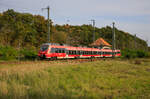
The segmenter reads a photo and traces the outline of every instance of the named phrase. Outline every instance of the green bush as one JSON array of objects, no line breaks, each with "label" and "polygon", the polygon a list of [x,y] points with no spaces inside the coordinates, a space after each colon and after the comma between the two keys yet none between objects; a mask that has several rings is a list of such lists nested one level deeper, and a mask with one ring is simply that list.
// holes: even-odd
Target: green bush
[{"label": "green bush", "polygon": [[19,56],[21,60],[32,60],[36,59],[37,55],[37,51],[36,51],[32,49],[26,49],[24,48],[19,50],[21,51],[14,49],[16,48],[14,48],[10,46],[0,46],[0,60],[14,60],[18,59],[18,55]]},{"label": "green bush", "polygon": [[26,60],[33,60],[37,58],[37,52],[35,50],[31,49],[22,49],[20,52],[22,58]]},{"label": "green bush", "polygon": [[125,49],[126,50],[122,50],[122,57],[125,58],[144,58],[150,56],[147,54],[149,53],[142,50],[137,50]]},{"label": "green bush", "polygon": [[0,46],[0,59],[3,60],[13,60],[17,58],[18,54],[17,50],[10,46]]}]

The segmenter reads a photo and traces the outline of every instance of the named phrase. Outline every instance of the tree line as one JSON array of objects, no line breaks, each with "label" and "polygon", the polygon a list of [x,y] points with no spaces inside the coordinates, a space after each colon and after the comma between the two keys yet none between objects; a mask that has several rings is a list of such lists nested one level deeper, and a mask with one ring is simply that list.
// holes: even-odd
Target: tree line
[{"label": "tree line", "polygon": [[[33,15],[29,13],[23,13],[15,12],[14,10],[10,9],[2,13],[0,13],[0,46],[8,46],[12,47],[17,50],[21,49],[19,48],[25,49],[29,49],[38,50],[39,46],[43,43],[47,43],[47,32],[48,28],[47,27],[47,23],[48,21],[43,16],[37,15]],[[59,24],[53,25],[53,23],[51,19],[50,21],[50,29],[51,27],[50,33],[50,37],[51,43],[70,44],[68,45],[77,46],[81,45],[84,46],[89,46],[93,41],[93,33],[94,27],[93,29],[92,25],[88,25],[84,24],[80,26],[75,26],[67,24],[61,25],[57,25]],[[116,39],[116,48],[121,49],[133,49],[146,50],[147,48],[147,42],[137,37],[135,37],[129,33],[123,31],[116,28],[115,27]],[[112,28],[109,26],[108,26],[100,28],[98,27],[95,28],[95,39],[97,39],[101,37],[109,43],[112,44]]]}]

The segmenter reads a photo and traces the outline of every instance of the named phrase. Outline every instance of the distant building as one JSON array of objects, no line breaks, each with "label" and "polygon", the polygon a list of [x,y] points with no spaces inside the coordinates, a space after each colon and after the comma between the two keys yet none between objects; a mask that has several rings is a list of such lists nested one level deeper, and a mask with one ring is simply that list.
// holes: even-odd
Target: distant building
[{"label": "distant building", "polygon": [[102,49],[102,48],[111,49],[109,48],[113,45],[111,45],[102,38],[97,39],[96,41],[89,45],[89,46]]}]

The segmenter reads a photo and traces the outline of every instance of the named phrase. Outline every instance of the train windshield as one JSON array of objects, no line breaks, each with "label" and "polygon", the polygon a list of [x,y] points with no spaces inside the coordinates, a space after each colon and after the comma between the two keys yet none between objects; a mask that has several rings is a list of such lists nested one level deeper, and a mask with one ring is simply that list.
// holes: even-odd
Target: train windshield
[{"label": "train windshield", "polygon": [[42,51],[43,51],[47,50],[49,46],[47,45],[42,45],[40,49]]}]

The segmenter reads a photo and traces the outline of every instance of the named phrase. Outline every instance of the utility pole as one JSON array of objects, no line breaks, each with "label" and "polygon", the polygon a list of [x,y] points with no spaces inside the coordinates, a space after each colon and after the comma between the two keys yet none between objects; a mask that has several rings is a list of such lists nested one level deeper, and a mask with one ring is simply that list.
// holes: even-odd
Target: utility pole
[{"label": "utility pole", "polygon": [[20,41],[19,39],[18,46],[18,61],[20,61]]},{"label": "utility pole", "polygon": [[148,39],[146,40],[147,46],[146,50],[148,53]]},{"label": "utility pole", "polygon": [[136,33],[134,36],[134,49],[136,49]]},{"label": "utility pole", "polygon": [[[70,20],[67,20],[66,29],[67,27],[67,31],[66,44],[70,45],[68,44],[70,44],[70,40],[67,40],[70,38],[69,29],[70,28],[69,24]],[[68,43],[68,41],[69,41],[69,42]]]},{"label": "utility pole", "polygon": [[114,27],[115,23],[113,21],[113,29],[112,42],[112,56],[114,59],[115,52],[114,54],[115,46],[115,25]]},{"label": "utility pole", "polygon": [[92,21],[93,27],[94,28],[93,33],[93,43],[95,40],[95,20],[94,19],[90,20]]},{"label": "utility pole", "polygon": [[50,17],[49,19],[50,14],[49,16],[50,12],[50,7],[48,6],[47,8],[42,8],[42,10],[45,10],[46,9],[48,14],[48,26],[47,24],[48,28],[48,43],[50,43],[50,19],[49,21]]}]

